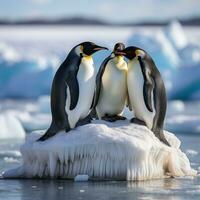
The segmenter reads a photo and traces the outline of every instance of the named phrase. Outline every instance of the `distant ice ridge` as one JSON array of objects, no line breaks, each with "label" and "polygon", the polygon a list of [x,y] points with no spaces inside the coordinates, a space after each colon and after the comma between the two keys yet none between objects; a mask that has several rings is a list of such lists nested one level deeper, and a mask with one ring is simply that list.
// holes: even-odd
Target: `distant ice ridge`
[{"label": "distant ice ridge", "polygon": [[[187,100],[200,99],[200,45],[195,43],[191,43],[185,33],[185,31],[178,21],[174,21],[167,26],[153,30],[147,27],[138,28],[134,29],[132,34],[129,38],[129,34],[125,36],[125,41],[121,40],[128,45],[134,45],[143,48],[152,56],[164,79],[168,94],[168,99],[176,99]],[[7,43],[0,41],[0,97],[10,97],[33,98],[50,93],[52,80],[55,72],[61,62],[66,56],[70,49],[78,40],[82,40],[84,38],[60,38],[60,35],[55,38],[55,42],[48,41],[52,39],[46,39],[48,42],[43,45],[31,42],[31,34],[29,43],[20,43],[20,48],[16,45],[15,38],[7,44]],[[103,51],[94,55],[95,63],[98,69],[102,60],[111,52],[103,52]],[[98,41],[111,48],[114,44],[110,36],[102,38],[98,34]],[[66,47],[65,44],[69,44]]]},{"label": "distant ice ridge", "polygon": [[165,28],[165,34],[166,36],[169,40],[176,50],[179,56],[181,61],[179,67],[176,72],[173,76],[171,80],[172,84],[172,89],[170,90],[169,97],[171,99],[181,99],[185,100],[194,99],[199,99],[200,85],[200,51],[200,45],[198,44],[190,43],[188,39],[185,34],[184,30],[179,22],[175,21]]},{"label": "distant ice ridge", "polygon": [[145,50],[152,56],[160,70],[162,71],[165,69],[171,69],[175,68],[179,65],[180,61],[179,55],[178,55],[176,50],[171,43],[165,36],[164,32],[160,30],[161,31],[153,32],[139,32],[133,33],[133,35],[127,40],[128,45],[132,45],[137,46],[144,49]]},{"label": "distant ice ridge", "polygon": [[184,30],[180,23],[177,21],[173,21],[166,27],[159,31],[151,32],[147,30],[142,32],[134,32],[132,36],[127,41],[128,45],[134,45],[143,48],[152,56],[164,79],[166,87],[168,91],[168,99],[179,99],[184,100],[195,99],[199,99],[200,95],[200,45],[189,42]]},{"label": "distant ice ridge", "polygon": [[34,98],[44,94],[49,94],[54,73],[56,68],[59,64],[59,59],[54,55],[49,56],[45,55],[31,54],[31,52],[27,52],[27,55],[20,55],[14,47],[3,43],[0,40],[0,98],[7,97]]},{"label": "distant ice ridge", "polygon": [[62,132],[44,142],[35,142],[45,131],[37,131],[27,136],[25,144],[21,147],[21,151],[23,160],[23,164],[17,168],[5,171],[2,176],[5,178],[30,178],[34,177],[39,178],[73,178],[79,175],[88,175],[90,178],[118,180],[146,180],[159,178],[163,178],[167,176],[195,176],[197,172],[190,167],[190,163],[186,155],[180,149],[180,141],[171,133],[165,131],[165,135],[172,147],[168,147],[159,141],[150,130],[143,126],[131,124],[127,121],[119,121],[114,123],[110,123],[101,121],[95,121],[91,124],[79,127],[73,130],[68,133]]},{"label": "distant ice ridge", "polygon": [[21,124],[17,118],[11,114],[9,113],[1,113],[0,116],[0,139],[21,139],[25,138],[25,132]]}]

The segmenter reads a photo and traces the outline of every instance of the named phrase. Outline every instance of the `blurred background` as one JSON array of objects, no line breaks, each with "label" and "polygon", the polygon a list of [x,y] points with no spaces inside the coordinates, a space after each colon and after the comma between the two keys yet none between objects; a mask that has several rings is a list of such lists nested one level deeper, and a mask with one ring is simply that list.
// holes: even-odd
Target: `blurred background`
[{"label": "blurred background", "polygon": [[[20,154],[18,150],[19,146],[16,139],[23,139],[25,134],[37,129],[45,129],[49,126],[51,118],[49,97],[52,80],[57,69],[73,46],[83,41],[92,41],[100,45],[105,45],[111,50],[116,42],[122,42],[128,45],[134,45],[143,48],[152,56],[164,79],[168,96],[168,109],[165,124],[165,128],[176,133],[185,134],[189,136],[200,135],[200,19],[200,0],[109,0],[104,1],[94,0],[75,0],[71,1],[63,0],[0,0],[0,141],[0,155],[3,159],[0,164],[0,168],[19,162]],[[98,70],[102,61],[112,51],[95,53],[95,63]],[[189,154],[196,155],[195,151],[188,149]],[[8,142],[8,139],[14,139],[14,143]]]},{"label": "blurred background", "polygon": [[[39,199],[44,198],[43,192],[38,191],[48,191],[50,199],[62,197],[70,194],[62,193],[62,188],[68,188],[67,182],[28,180],[10,180],[6,181],[1,179],[1,171],[23,163],[20,151],[20,146],[24,141],[26,135],[35,130],[48,128],[51,120],[49,95],[50,95],[52,80],[57,69],[65,58],[72,47],[83,41],[92,41],[100,45],[106,46],[111,50],[96,53],[94,57],[96,68],[98,69],[103,59],[109,55],[116,42],[122,42],[126,45],[134,45],[145,49],[153,58],[164,80],[168,96],[168,106],[165,124],[165,129],[173,132],[181,141],[181,147],[190,160],[192,167],[200,172],[200,77],[200,0],[194,0],[72,0],[0,0],[0,189],[0,199]],[[109,192],[117,196],[121,192],[131,199],[139,194],[142,199],[171,199],[175,200],[186,199],[199,199],[200,192],[199,188],[200,180],[199,175],[197,178],[167,179],[137,183],[128,183],[123,186],[114,182],[89,183],[85,186],[81,184],[74,184],[72,189],[67,190],[76,195],[85,194],[79,192],[86,190],[85,197],[89,194],[95,193],[103,199]]]}]

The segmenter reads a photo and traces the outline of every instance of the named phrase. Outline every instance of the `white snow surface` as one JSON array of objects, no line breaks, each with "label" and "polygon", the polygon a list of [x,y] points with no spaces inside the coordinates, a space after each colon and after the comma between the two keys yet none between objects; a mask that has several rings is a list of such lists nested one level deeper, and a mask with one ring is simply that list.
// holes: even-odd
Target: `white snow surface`
[{"label": "white snow surface", "polygon": [[167,176],[195,176],[197,172],[190,167],[190,163],[185,153],[180,150],[181,143],[174,134],[165,131],[165,135],[172,147],[169,147],[160,142],[148,128],[142,126],[131,124],[127,121],[120,121],[113,123],[106,122],[99,120],[90,124],[76,128],[67,133],[61,132],[55,136],[43,142],[35,142],[45,131],[36,131],[27,136],[25,143],[21,148],[23,164],[16,168],[5,171],[2,175],[5,178],[74,178],[78,175],[88,175],[90,178],[118,180],[146,180],[150,179],[163,178]]}]

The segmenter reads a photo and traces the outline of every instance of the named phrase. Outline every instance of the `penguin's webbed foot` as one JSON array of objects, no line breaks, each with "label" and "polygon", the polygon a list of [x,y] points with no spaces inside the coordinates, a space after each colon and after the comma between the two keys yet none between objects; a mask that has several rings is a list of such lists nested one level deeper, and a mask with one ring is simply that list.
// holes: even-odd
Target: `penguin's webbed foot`
[{"label": "penguin's webbed foot", "polygon": [[119,115],[117,115],[113,117],[117,120],[126,120],[127,118],[123,116]]},{"label": "penguin's webbed foot", "polygon": [[105,116],[100,118],[105,121],[112,122],[117,121],[112,118],[107,116]]},{"label": "penguin's webbed foot", "polygon": [[76,125],[76,127],[85,125],[91,123],[92,119],[93,118],[89,115],[83,119],[79,120]]},{"label": "penguin's webbed foot", "polygon": [[140,125],[146,126],[146,123],[143,121],[137,118],[133,118],[129,121],[132,123],[134,123]]},{"label": "penguin's webbed foot", "polygon": [[100,119],[110,122],[114,122],[118,120],[126,120],[126,117],[118,115],[108,116],[110,115],[106,115]]}]

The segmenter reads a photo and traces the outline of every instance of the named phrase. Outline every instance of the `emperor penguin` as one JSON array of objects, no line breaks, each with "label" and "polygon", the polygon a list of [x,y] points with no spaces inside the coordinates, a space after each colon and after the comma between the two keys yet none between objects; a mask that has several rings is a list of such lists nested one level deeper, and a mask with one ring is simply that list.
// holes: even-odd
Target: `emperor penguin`
[{"label": "emperor penguin", "polygon": [[127,82],[130,106],[133,110],[136,118],[132,118],[131,122],[135,123],[144,124],[150,129],[154,132],[155,136],[161,140],[164,143],[169,146],[170,146],[164,135],[163,130],[163,126],[166,112],[167,104],[166,92],[163,80],[160,73],[151,57],[147,52],[140,48],[133,46],[131,46],[119,52],[124,54],[124,56],[129,59],[128,65]]},{"label": "emperor penguin", "polygon": [[95,68],[92,56],[92,54],[100,50],[108,49],[106,47],[102,47],[95,44],[91,42],[84,42],[77,45],[70,51],[68,55],[64,61],[58,69],[54,77],[51,90],[51,105],[52,121],[50,126],[46,133],[38,140],[43,141],[59,132],[59,131],[64,130],[67,132],[71,129],[79,125],[82,125],[86,123],[89,123],[90,119],[88,118],[94,96],[95,86]]},{"label": "emperor penguin", "polygon": [[96,112],[99,119],[102,119],[107,121],[111,121],[122,120],[126,119],[125,117],[121,116],[121,114],[124,108],[127,98],[128,91],[127,90],[127,64],[123,57],[120,53],[116,52],[119,50],[123,50],[125,47],[123,43],[119,43],[115,44],[114,49],[110,56],[105,59],[102,63],[98,72],[96,79],[96,89],[94,101],[94,107],[96,108]]}]

